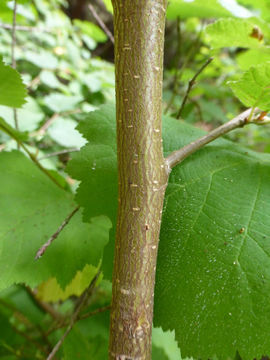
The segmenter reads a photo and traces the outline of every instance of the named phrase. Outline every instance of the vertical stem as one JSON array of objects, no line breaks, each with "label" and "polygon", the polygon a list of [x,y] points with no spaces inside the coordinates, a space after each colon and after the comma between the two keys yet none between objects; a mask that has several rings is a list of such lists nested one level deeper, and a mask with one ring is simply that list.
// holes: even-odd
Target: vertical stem
[{"label": "vertical stem", "polygon": [[109,358],[121,360],[151,360],[151,339],[155,274],[161,216],[165,189],[167,184],[168,175],[163,154],[161,131],[164,30],[165,24],[166,0],[113,0],[115,20],[115,55],[116,77],[117,131],[119,190],[119,199],[113,280],[113,297],[112,301]]},{"label": "vertical stem", "polygon": [[[17,7],[17,0],[14,0],[13,10],[13,14],[12,33],[12,37],[11,52],[12,66],[15,70],[16,68],[16,59],[15,55],[16,39],[16,25]],[[13,109],[13,112],[14,122],[15,127],[18,131],[18,120],[17,111],[14,107]],[[20,148],[19,144],[17,144],[18,149]]]}]

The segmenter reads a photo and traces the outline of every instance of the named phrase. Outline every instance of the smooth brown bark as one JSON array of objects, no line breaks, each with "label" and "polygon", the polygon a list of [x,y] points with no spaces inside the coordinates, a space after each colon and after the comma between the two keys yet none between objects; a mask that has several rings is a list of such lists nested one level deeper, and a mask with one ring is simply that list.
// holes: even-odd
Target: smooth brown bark
[{"label": "smooth brown bark", "polygon": [[163,154],[161,131],[162,101],[163,55],[166,0],[113,0],[115,23],[115,50],[116,84],[118,164],[119,182],[119,200],[113,280],[113,294],[111,316],[109,358],[121,360],[151,360],[151,340],[155,273],[163,200],[168,178],[168,174]]}]

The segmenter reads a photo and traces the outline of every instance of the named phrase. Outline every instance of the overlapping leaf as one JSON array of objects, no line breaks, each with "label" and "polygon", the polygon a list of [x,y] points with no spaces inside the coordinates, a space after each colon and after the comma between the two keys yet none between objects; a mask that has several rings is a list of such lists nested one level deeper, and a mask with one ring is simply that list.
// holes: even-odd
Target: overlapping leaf
[{"label": "overlapping leaf", "polygon": [[25,85],[24,85],[20,76],[18,72],[9,66],[5,65],[3,61],[0,56],[0,105],[11,106],[9,107],[19,108],[25,103],[25,99],[27,94]]},{"label": "overlapping leaf", "polygon": [[[243,359],[259,358],[264,354],[270,354],[269,324],[270,308],[270,228],[269,223],[270,205],[270,156],[250,152],[224,140],[219,140],[193,155],[182,164],[174,169],[171,175],[166,195],[157,270],[157,281],[155,295],[155,324],[166,329],[175,329],[177,339],[183,356],[192,356],[196,358],[207,359],[216,355],[221,359],[233,358],[237,350]],[[113,108],[106,107],[92,114],[80,123],[79,129],[90,142],[81,152],[76,154],[69,166],[69,172],[82,181],[77,194],[77,200],[84,208],[85,219],[103,213],[115,221],[117,191],[115,141],[115,121]],[[201,135],[200,131],[173,119],[164,118],[164,146],[167,153],[180,147]]]},{"label": "overlapping leaf", "polygon": [[229,18],[221,19],[212,24],[208,25],[205,31],[208,40],[213,48],[231,47],[233,46],[237,47],[252,48],[261,48],[263,39],[262,40],[262,36],[261,29],[257,26],[256,21],[239,19]]},{"label": "overlapping leaf", "polygon": [[270,110],[270,62],[251,67],[248,71],[245,72],[239,80],[229,82],[229,85],[232,89],[234,93],[244,105],[254,107],[259,107],[261,110],[268,111]]},{"label": "overlapping leaf", "polygon": [[70,222],[40,260],[36,261],[34,259],[37,250],[53,234],[76,205],[71,194],[59,188],[27,158],[17,151],[9,153],[0,153],[0,270],[1,274],[0,281],[0,290],[14,283],[23,282],[29,285],[34,286],[51,277],[55,277],[62,287],[66,286],[73,278],[78,270],[82,269],[87,264],[98,265],[101,257],[103,248],[108,240],[108,230],[111,223],[104,217],[93,219],[90,224],[82,223],[80,212],[75,215]]}]

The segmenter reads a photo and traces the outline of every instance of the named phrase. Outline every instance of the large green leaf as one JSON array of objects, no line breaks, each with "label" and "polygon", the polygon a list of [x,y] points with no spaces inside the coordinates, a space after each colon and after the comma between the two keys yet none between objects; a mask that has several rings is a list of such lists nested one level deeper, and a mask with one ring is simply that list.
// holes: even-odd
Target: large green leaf
[{"label": "large green leaf", "polygon": [[[172,171],[166,195],[157,270],[157,279],[155,295],[155,324],[167,330],[174,329],[183,356],[192,356],[196,358],[207,359],[216,355],[221,359],[233,358],[237,350],[243,359],[247,360],[270,353],[269,323],[270,309],[270,250],[269,239],[270,235],[269,216],[270,193],[269,189],[270,173],[270,161],[269,156],[254,153],[224,140],[218,140],[192,156]],[[117,198],[115,127],[114,108],[103,107],[102,110],[92,113],[80,123],[79,129],[90,142],[80,153],[76,153],[69,166],[69,172],[82,181],[77,194],[77,200],[84,208],[85,219],[104,213],[115,221]],[[202,132],[183,123],[170,118],[164,118],[164,147],[167,154],[200,136]]]},{"label": "large green leaf", "polygon": [[[269,204],[270,157],[246,151],[228,142],[220,140],[206,147],[186,160],[183,165],[175,168],[171,175],[165,201],[158,261],[155,306],[155,325],[162,325],[164,329],[175,329],[178,342],[183,356],[205,359],[212,358],[215,354],[220,359],[233,358],[237,349],[243,359],[261,358],[262,354],[270,354],[270,344],[268,332],[270,310],[269,297],[270,285]],[[172,150],[197,136],[199,132],[188,132],[185,125],[171,121],[165,122],[164,139],[166,151]],[[179,134],[186,134],[181,139]]]},{"label": "large green leaf", "polygon": [[236,81],[232,81],[228,83],[232,89],[234,93],[240,100],[244,105],[254,107],[258,107],[262,110],[269,111],[270,109],[270,61],[250,68],[248,71],[244,73],[240,79]]},{"label": "large green leaf", "polygon": [[257,25],[256,22],[251,19],[247,20],[230,18],[221,19],[214,23],[207,26],[205,32],[208,40],[213,48],[232,47],[257,48],[262,47],[261,31]]},{"label": "large green leaf", "polygon": [[105,218],[100,217],[92,220],[90,224],[82,223],[80,211],[73,217],[69,224],[49,248],[42,258],[37,261],[33,260],[37,251],[55,232],[67,216],[75,207],[72,194],[60,189],[26,157],[17,151],[9,153],[0,153],[0,254],[0,290],[14,283],[21,282],[34,286],[51,277],[55,277],[59,283],[63,287],[70,282],[78,270],[82,269],[87,263],[97,266],[102,255],[102,250],[108,239],[108,230],[111,223]]},{"label": "large green leaf", "polygon": [[9,66],[5,65],[0,56],[0,105],[11,106],[9,107],[19,108],[25,103],[25,99],[27,94],[25,85],[24,85],[20,76],[18,72]]}]

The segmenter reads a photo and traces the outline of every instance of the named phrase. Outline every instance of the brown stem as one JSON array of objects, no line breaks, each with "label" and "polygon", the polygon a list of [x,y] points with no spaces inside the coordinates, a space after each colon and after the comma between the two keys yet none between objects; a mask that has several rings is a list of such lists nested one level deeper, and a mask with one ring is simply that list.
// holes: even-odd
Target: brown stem
[{"label": "brown stem", "polygon": [[213,58],[214,57],[212,57],[208,59],[203,65],[196,73],[190,81],[189,80],[188,87],[186,93],[184,97],[178,113],[176,118],[179,119],[180,119],[183,110],[189,95],[189,94],[196,82],[197,77],[201,74],[204,69],[212,62]]},{"label": "brown stem", "polygon": [[91,12],[96,20],[100,26],[104,31],[105,32],[112,43],[114,46],[114,38],[111,32],[103,21],[98,14],[95,9],[90,3],[88,6],[88,7]]},{"label": "brown stem", "polygon": [[61,155],[80,151],[80,148],[69,148],[71,149],[66,149],[50,153],[42,156],[38,158],[38,161],[48,158]]},{"label": "brown stem", "polygon": [[[111,306],[109,305],[97,309],[90,312],[88,312],[79,316],[77,320],[77,322],[84,319],[88,318],[100,313],[110,310]],[[49,330],[47,331],[46,336],[50,335],[53,332],[61,328],[63,328],[69,325],[70,322],[65,321],[65,322],[55,326]]]},{"label": "brown stem", "polygon": [[112,0],[115,18],[115,51],[116,85],[117,129],[118,163],[118,182],[119,200],[113,278],[113,287],[109,352],[109,359],[151,360],[151,340],[156,259],[158,246],[161,217],[164,195],[168,177],[163,156],[161,129],[164,30],[165,24],[166,0]]},{"label": "brown stem", "polygon": [[263,124],[263,119],[261,122],[260,116],[258,119],[257,114],[260,110],[258,109],[250,108],[228,122],[213,130],[207,134],[185,146],[182,148],[171,153],[166,159],[167,164],[170,169],[174,167],[180,163],[189,156],[207,144],[211,142],[229,132],[239,127],[241,127],[253,122],[259,124]]},{"label": "brown stem", "polygon": [[44,254],[47,249],[52,243],[59,235],[66,226],[67,226],[71,219],[76,213],[79,209],[80,207],[78,206],[71,212],[59,227],[55,233],[50,237],[46,243],[42,245],[40,249],[38,250],[36,254],[35,259],[36,260],[40,259]]},{"label": "brown stem", "polygon": [[63,319],[63,316],[59,313],[49,304],[39,299],[36,294],[29,286],[25,285],[24,287],[28,294],[32,300],[40,310],[44,312],[49,314],[54,320],[59,321]]}]

